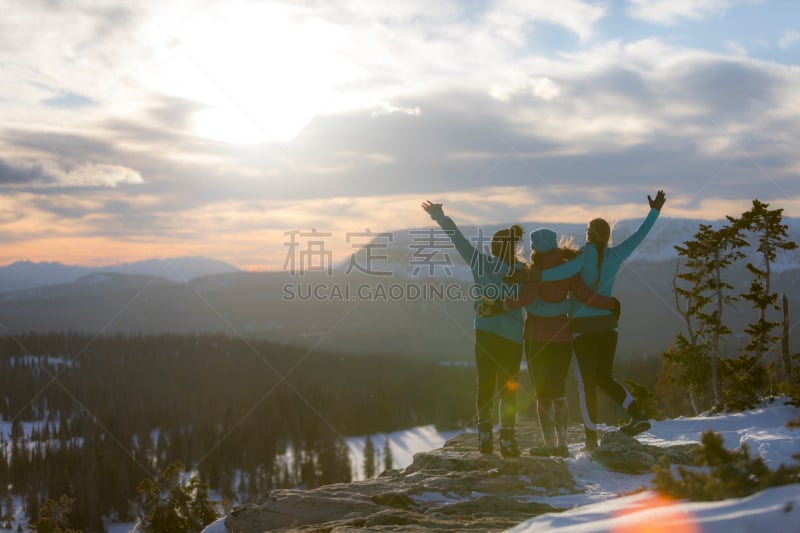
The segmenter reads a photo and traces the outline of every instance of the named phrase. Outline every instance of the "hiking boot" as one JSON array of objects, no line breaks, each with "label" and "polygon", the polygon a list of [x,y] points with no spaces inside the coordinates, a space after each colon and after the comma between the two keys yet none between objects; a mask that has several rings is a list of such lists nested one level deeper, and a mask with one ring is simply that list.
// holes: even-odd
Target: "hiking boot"
[{"label": "hiking boot", "polygon": [[568,414],[568,403],[565,397],[553,399],[556,442],[556,447],[560,450],[567,450],[567,436]]},{"label": "hiking boot", "polygon": [[528,455],[536,457],[550,457],[552,448],[547,446],[536,446],[532,447],[528,450]]},{"label": "hiking boot", "polygon": [[515,436],[515,432],[514,428],[500,428],[500,452],[503,457],[519,457],[520,453]]},{"label": "hiking boot", "polygon": [[560,457],[565,458],[570,456],[567,446],[563,446],[559,445],[554,447],[540,446],[533,447],[528,450],[529,456],[540,457]]},{"label": "hiking boot", "polygon": [[551,449],[551,456],[554,456],[564,458],[570,457],[569,451],[567,445],[559,445]]},{"label": "hiking boot", "polygon": [[630,436],[635,436],[651,428],[651,425],[648,418],[640,409],[637,403],[635,401],[626,409],[632,418],[630,422],[624,426],[620,427],[620,431]]},{"label": "hiking boot", "polygon": [[479,451],[482,453],[493,453],[493,440],[492,427],[491,423],[478,423],[478,429]]},{"label": "hiking boot", "polygon": [[629,423],[621,427],[620,426],[620,431],[625,434],[632,437],[650,429],[651,425],[648,419],[632,419]]},{"label": "hiking boot", "polygon": [[552,399],[537,399],[537,414],[541,429],[544,443],[544,447],[550,448],[555,446],[557,442],[555,414],[555,406]]}]

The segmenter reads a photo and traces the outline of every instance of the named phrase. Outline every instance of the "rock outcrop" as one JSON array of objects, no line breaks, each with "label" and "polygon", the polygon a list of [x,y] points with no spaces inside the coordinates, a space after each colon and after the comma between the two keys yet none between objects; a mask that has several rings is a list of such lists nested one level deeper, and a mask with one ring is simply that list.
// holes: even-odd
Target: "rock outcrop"
[{"label": "rock outcrop", "polygon": [[[456,436],[439,449],[416,454],[412,465],[403,470],[384,471],[378,478],[350,483],[330,485],[311,490],[274,490],[262,501],[237,507],[225,520],[227,531],[239,533],[259,533],[267,531],[391,531],[481,531],[504,530],[537,515],[562,509],[534,501],[534,497],[574,493],[577,486],[564,459],[527,456],[526,447],[541,444],[538,424],[522,423],[518,429],[518,438],[524,454],[520,457],[503,459],[499,454],[480,454],[476,448],[476,435],[467,433]],[[638,472],[653,464],[663,454],[631,438],[607,437],[593,454],[607,469],[625,472]],[[673,450],[675,462],[688,462],[691,456],[683,450]],[[576,425],[571,432],[571,442],[581,442],[583,428]]]}]

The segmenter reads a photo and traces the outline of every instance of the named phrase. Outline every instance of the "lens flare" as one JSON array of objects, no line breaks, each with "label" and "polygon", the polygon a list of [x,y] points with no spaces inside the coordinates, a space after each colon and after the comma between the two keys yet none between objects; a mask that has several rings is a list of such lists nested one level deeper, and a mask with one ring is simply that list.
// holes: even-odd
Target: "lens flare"
[{"label": "lens flare", "polygon": [[615,520],[623,523],[611,529],[611,533],[701,533],[701,529],[691,514],[677,505],[675,501],[659,494],[655,493],[641,500],[634,506],[614,515],[621,520]]}]

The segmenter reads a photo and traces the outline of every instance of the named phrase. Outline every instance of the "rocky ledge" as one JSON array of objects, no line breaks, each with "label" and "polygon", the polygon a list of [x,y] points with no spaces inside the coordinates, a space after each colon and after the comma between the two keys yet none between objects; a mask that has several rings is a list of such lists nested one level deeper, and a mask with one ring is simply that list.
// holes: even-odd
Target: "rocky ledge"
[{"label": "rocky ledge", "polygon": [[[538,424],[522,423],[518,428],[518,439],[523,452],[521,457],[504,459],[498,453],[480,454],[476,448],[476,435],[468,433],[458,435],[439,449],[416,454],[412,465],[403,470],[386,470],[378,478],[350,483],[330,485],[311,490],[274,490],[263,501],[238,507],[224,520],[227,531],[239,533],[261,533],[267,531],[345,532],[352,531],[436,531],[447,530],[472,531],[503,530],[543,513],[558,512],[562,509],[533,501],[533,497],[575,493],[577,486],[564,459],[526,456],[527,447],[541,444]],[[632,438],[617,432],[608,434],[598,448],[592,452],[592,459],[610,470],[628,473],[647,473],[662,456],[675,465],[691,463],[690,446],[664,448],[644,445]],[[571,443],[582,441],[582,427],[576,426],[570,430]]]}]

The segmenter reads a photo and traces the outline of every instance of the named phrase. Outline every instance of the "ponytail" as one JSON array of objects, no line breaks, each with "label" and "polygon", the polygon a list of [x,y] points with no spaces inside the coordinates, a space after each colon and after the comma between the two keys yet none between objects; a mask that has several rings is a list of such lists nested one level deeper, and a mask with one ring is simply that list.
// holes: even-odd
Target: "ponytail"
[{"label": "ponytail", "polygon": [[591,220],[587,228],[587,241],[594,244],[598,252],[597,269],[598,275],[592,287],[595,291],[598,287],[600,282],[604,257],[604,253],[610,239],[611,233],[611,228],[607,221],[601,218],[596,218]]},{"label": "ponytail", "polygon": [[603,260],[604,262],[604,255],[605,247],[598,244],[596,244],[597,252],[597,277],[592,287],[592,289],[596,291],[599,285],[601,279]]}]

